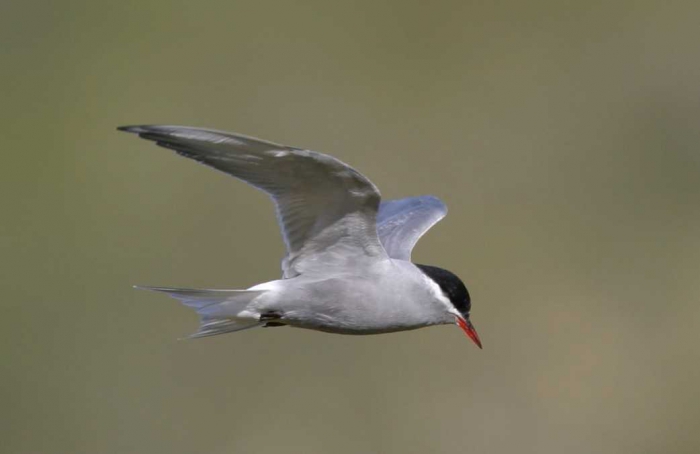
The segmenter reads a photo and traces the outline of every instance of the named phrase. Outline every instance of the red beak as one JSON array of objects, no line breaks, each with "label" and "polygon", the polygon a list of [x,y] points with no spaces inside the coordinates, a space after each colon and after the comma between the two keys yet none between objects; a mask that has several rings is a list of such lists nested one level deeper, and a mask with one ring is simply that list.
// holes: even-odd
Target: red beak
[{"label": "red beak", "polygon": [[482,350],[482,345],[478,335],[474,327],[469,319],[465,319],[460,317],[456,317],[457,323],[458,325],[475,344]]}]

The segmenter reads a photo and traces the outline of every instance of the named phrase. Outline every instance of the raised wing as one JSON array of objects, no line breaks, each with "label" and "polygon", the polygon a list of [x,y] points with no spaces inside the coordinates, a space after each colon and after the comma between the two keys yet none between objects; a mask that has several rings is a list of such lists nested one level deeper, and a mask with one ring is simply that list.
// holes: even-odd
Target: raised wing
[{"label": "raised wing", "polygon": [[389,256],[394,259],[410,261],[412,249],[420,238],[435,224],[447,214],[447,207],[441,200],[433,196],[421,196],[419,197],[411,197],[395,200],[382,201],[377,216],[377,231],[381,242]]},{"label": "raised wing", "polygon": [[[322,264],[344,257],[360,254],[385,259],[386,253],[378,239],[376,231],[376,216],[380,200],[379,191],[367,178],[346,164],[328,155],[273,143],[237,134],[197,128],[174,126],[126,126],[117,129],[136,134],[161,146],[242,180],[267,193],[274,201],[287,252],[282,264],[284,277],[294,277],[315,263]],[[320,260],[317,255],[328,251],[332,252]],[[305,260],[313,256],[315,260]]]}]

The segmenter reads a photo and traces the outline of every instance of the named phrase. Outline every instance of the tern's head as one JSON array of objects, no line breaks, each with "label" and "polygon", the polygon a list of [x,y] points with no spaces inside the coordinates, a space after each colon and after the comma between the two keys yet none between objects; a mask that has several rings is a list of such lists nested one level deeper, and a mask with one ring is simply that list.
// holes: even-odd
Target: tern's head
[{"label": "tern's head", "polygon": [[416,264],[417,267],[428,277],[439,286],[444,296],[450,303],[454,311],[450,311],[455,317],[455,322],[472,340],[480,349],[482,347],[480,340],[476,331],[469,318],[471,306],[471,300],[467,289],[461,279],[451,272],[441,268],[432,266]]}]

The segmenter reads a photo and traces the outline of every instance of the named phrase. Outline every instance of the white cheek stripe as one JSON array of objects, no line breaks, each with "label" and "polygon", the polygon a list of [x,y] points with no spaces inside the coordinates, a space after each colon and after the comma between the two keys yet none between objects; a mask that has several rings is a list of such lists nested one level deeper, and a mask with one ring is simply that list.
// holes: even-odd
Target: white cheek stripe
[{"label": "white cheek stripe", "polygon": [[448,313],[456,316],[460,316],[459,312],[456,309],[450,300],[443,294],[442,290],[438,284],[427,276],[425,274],[423,277],[427,282],[433,296],[434,296],[435,300],[443,304],[446,308]]}]

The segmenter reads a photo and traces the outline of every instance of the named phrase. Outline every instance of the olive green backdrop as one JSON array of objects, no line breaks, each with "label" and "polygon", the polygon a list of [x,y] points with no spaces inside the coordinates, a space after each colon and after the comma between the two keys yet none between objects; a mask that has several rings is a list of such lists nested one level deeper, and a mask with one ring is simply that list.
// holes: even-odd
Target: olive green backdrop
[{"label": "olive green backdrop", "polygon": [[[692,1],[387,2],[175,1],[7,1],[0,6],[0,209],[0,354],[0,451],[10,453],[534,453],[697,453],[700,445],[700,276],[700,4]],[[367,174],[388,198],[434,193],[447,202],[451,213],[419,243],[414,258],[453,270],[465,280],[473,296],[473,318],[486,348],[480,352],[458,329],[448,326],[382,336],[345,337],[291,329],[256,330],[197,341],[176,340],[196,329],[196,315],[165,296],[132,290],[132,284],[239,288],[277,278],[283,249],[270,202],[250,187],[115,130],[119,124],[170,123],[226,129],[333,154]]]}]

